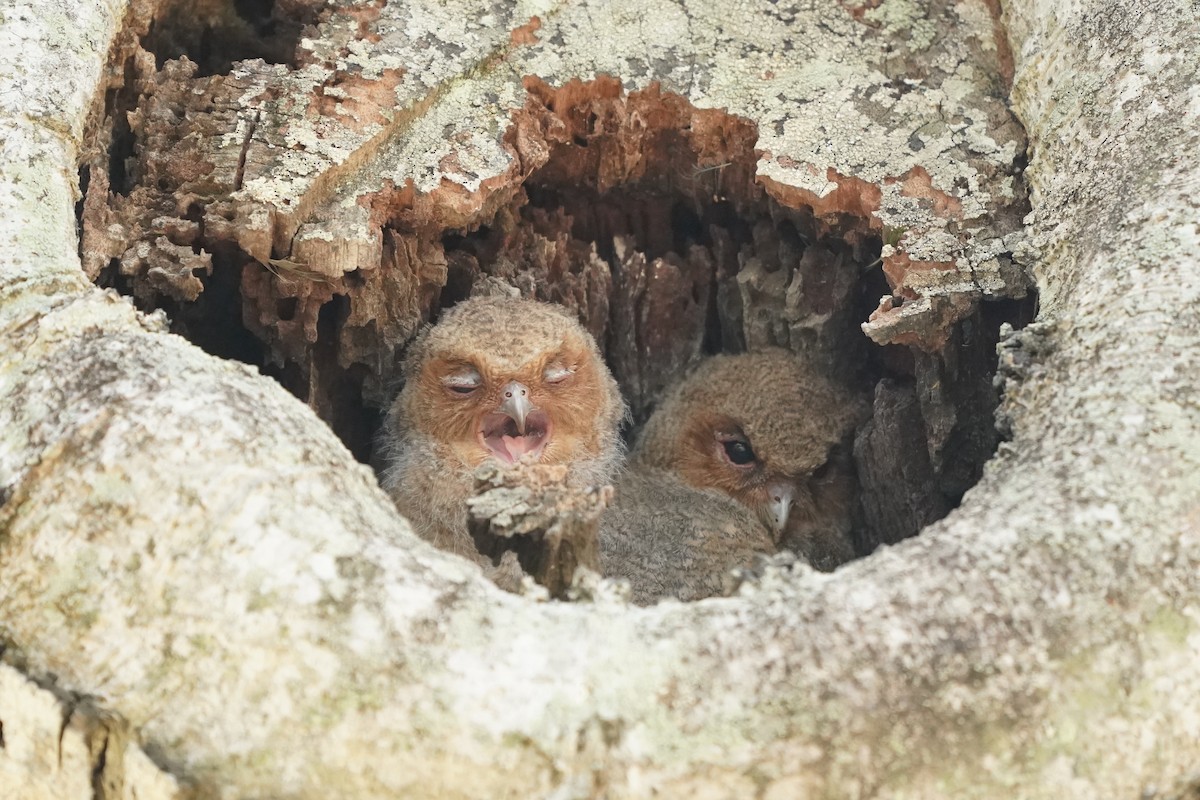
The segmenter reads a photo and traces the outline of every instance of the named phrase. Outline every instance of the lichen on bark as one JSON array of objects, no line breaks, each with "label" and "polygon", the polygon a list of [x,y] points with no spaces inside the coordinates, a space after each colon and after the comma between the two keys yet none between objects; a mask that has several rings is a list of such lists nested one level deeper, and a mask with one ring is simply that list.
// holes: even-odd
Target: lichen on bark
[{"label": "lichen on bark", "polygon": [[[732,598],[635,610],[614,603],[540,604],[494,591],[461,562],[416,542],[377,487],[308,408],[253,371],[209,357],[84,279],[72,234],[74,157],[120,4],[79,2],[77,24],[5,13],[0,197],[9,213],[0,226],[0,634],[27,671],[89,695],[125,718],[160,762],[214,794],[293,797],[686,795],[939,797],[1165,795],[1200,759],[1197,490],[1196,330],[1196,166],[1176,155],[1197,149],[1199,28],[1188,4],[1012,2],[1006,8],[1016,67],[1012,100],[1033,142],[1031,242],[1000,244],[1032,260],[1043,302],[1041,326],[1007,343],[1036,356],[1011,378],[1004,410],[1013,436],[952,515],[913,538],[827,576],[779,566]],[[468,124],[482,87],[511,86],[496,102],[520,107],[514,52],[546,80],[606,72],[643,91],[653,76],[700,108],[721,105],[758,122],[767,178],[782,154],[813,161],[794,168],[797,190],[829,203],[869,202],[872,193],[845,176],[879,169],[878,193],[906,212],[923,201],[907,155],[894,171],[853,154],[891,150],[915,132],[868,126],[846,91],[865,46],[914,31],[933,56],[966,43],[989,48],[992,26],[983,4],[926,5],[890,0],[856,7],[772,8],[778,22],[730,6],[574,4],[559,7],[431,5],[388,29],[416,49],[395,123],[368,121],[365,137],[412,186],[412,196],[438,199],[437,213],[472,219],[478,186],[457,190],[419,158],[464,129],[503,152],[502,125]],[[383,174],[325,140],[278,184],[299,206],[255,229],[284,244],[337,224],[354,234],[361,207],[337,203],[331,192]],[[933,58],[929,93],[951,101],[947,118],[928,106],[938,148],[993,151],[975,123],[954,117],[966,63]],[[817,49],[809,40],[771,38],[788,29],[849,37],[843,63],[783,54]],[[790,112],[816,104],[803,147],[787,152]],[[775,65],[808,94],[770,102]],[[234,74],[306,76],[315,66],[235,67]],[[962,255],[918,230],[918,258]],[[962,251],[978,275],[988,275],[988,240]],[[927,87],[905,89],[892,86],[898,108],[921,103]],[[463,186],[481,178],[483,160],[458,167]],[[933,187],[952,195],[953,180],[926,166]],[[304,182],[329,161],[337,180]],[[439,27],[467,45],[437,48]],[[269,184],[242,183],[273,204]],[[789,109],[777,134],[769,109]],[[968,27],[930,38],[955,19]]]},{"label": "lichen on bark", "polygon": [[[395,389],[399,353],[418,328],[483,280],[497,277],[529,294],[574,308],[599,342],[640,424],[665,389],[707,353],[784,345],[859,382],[867,394],[881,376],[900,380],[898,391],[919,402],[915,421],[930,457],[915,463],[901,452],[911,433],[878,423],[855,452],[883,455],[881,464],[860,464],[867,495],[897,494],[927,521],[957,503],[996,444],[991,420],[995,397],[986,378],[999,319],[1024,322],[1019,306],[996,312],[979,300],[1025,297],[1025,278],[1009,253],[1025,200],[1015,176],[1024,139],[1002,105],[1003,61],[982,5],[969,13],[935,4],[924,10],[761,10],[756,26],[735,27],[706,4],[596,9],[568,4],[550,15],[519,7],[481,14],[438,7],[351,3],[331,7],[302,37],[293,65],[240,60],[228,75],[209,75],[186,59],[164,62],[136,49],[121,52],[129,79],[112,104],[127,115],[133,145],[112,186],[99,136],[88,159],[82,250],[88,274],[170,314],[173,328],[213,353],[259,365],[317,411],[361,460],[368,460],[378,419]],[[687,34],[692,56],[675,51],[651,62],[613,55],[653,44],[637,38]],[[886,525],[865,514],[858,551],[916,533],[918,524]],[[916,24],[947,26],[947,36],[919,46],[904,42]],[[813,50],[795,32],[821,29],[827,50]],[[615,24],[628,16],[656,22],[636,35]],[[869,346],[858,323],[876,342],[913,350],[908,358]],[[600,30],[616,50],[583,47]],[[125,151],[114,139],[105,158],[110,163]]]}]

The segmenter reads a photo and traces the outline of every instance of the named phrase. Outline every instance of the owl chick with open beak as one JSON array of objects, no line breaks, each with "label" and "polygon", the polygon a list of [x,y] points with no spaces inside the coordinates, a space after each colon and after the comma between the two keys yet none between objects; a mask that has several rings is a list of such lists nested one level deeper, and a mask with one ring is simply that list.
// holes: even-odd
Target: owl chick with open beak
[{"label": "owl chick with open beak", "polygon": [[421,332],[410,348],[403,369],[405,385],[389,411],[383,431],[383,485],[419,535],[438,546],[483,563],[468,532],[466,500],[473,490],[473,472],[488,460],[507,466],[518,462],[567,465],[567,485],[584,487],[609,483],[624,456],[618,429],[627,411],[618,388],[590,334],[564,308],[536,301],[505,297],[480,297],[467,300],[446,311],[439,322]]},{"label": "owl chick with open beak", "polygon": [[863,416],[866,406],[844,387],[828,379],[786,350],[778,349],[751,354],[714,356],[701,364],[666,396],[646,425],[631,457],[629,473],[618,483],[615,502],[602,522],[601,559],[605,574],[630,580],[637,603],[669,596],[692,600],[719,593],[727,571],[750,564],[755,554],[775,552],[780,546],[792,549],[818,568],[830,569],[855,555],[849,537],[855,487],[852,468],[837,452]]}]

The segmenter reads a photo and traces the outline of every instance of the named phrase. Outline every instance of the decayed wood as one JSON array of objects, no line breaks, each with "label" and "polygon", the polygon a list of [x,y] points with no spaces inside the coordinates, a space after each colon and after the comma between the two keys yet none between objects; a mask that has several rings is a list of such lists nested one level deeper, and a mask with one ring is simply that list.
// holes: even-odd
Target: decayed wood
[{"label": "decayed wood", "polygon": [[[128,59],[132,155],[126,162],[128,188],[109,186],[99,150],[90,158],[82,250],[89,275],[127,283],[144,304],[167,307],[175,328],[219,354],[272,362],[271,372],[308,403],[363,457],[371,443],[356,419],[361,403],[382,410],[397,376],[394,352],[446,302],[465,295],[486,274],[580,311],[626,388],[636,421],[644,420],[661,392],[706,350],[779,345],[817,353],[840,368],[861,359],[857,289],[862,265],[882,272],[893,294],[864,328],[877,341],[943,352],[954,324],[972,313],[981,298],[1021,296],[1026,284],[1009,251],[1024,197],[1011,176],[1024,141],[1003,107],[993,33],[980,19],[932,5],[924,22],[872,11],[761,12],[758,24],[735,33],[744,47],[708,52],[700,45],[723,28],[723,15],[706,7],[663,7],[664,18],[691,31],[702,54],[636,65],[582,44],[622,24],[572,5],[545,19],[510,8],[480,18],[469,10],[361,2],[335,5],[300,43],[293,68],[250,59],[217,76],[188,61],[168,61],[161,71],[145,52]],[[235,303],[256,343],[210,342],[174,310],[177,303],[195,305],[192,315],[213,318]],[[832,63],[803,46],[797,62],[794,30],[819,28],[842,55],[838,88],[810,80],[800,62],[822,70]],[[882,76],[872,53],[938,20],[967,32],[891,51]],[[497,63],[450,92],[438,88],[491,57]],[[949,70],[953,90],[908,91],[922,79],[938,83]],[[835,118],[848,143],[829,138],[825,117]],[[681,225],[694,240],[673,241]],[[739,214],[748,231],[728,227]]]},{"label": "decayed wood", "polygon": [[[925,313],[954,315],[1005,275],[1003,252],[1035,261],[1043,325],[1005,343],[1031,360],[1010,372],[1003,414],[1013,434],[958,510],[920,535],[828,576],[781,569],[729,599],[635,610],[612,604],[539,604],[494,590],[467,564],[416,542],[368,475],[308,409],[263,376],[206,355],[85,281],[73,237],[74,155],[121,4],[78,2],[73,20],[5,13],[0,149],[0,489],[0,634],[27,671],[88,694],[124,717],[171,770],[225,796],[312,797],[638,795],[962,797],[1160,796],[1200,759],[1197,488],[1200,272],[1194,270],[1197,166],[1177,155],[1196,150],[1199,28],[1187,4],[1013,2],[1007,6],[1016,70],[1013,101],[1035,145],[1028,173],[1035,189],[1030,241],[961,233],[988,214],[979,194],[952,195],[990,177],[979,165],[1018,142],[987,127],[999,99],[974,104],[979,72],[956,52],[997,46],[983,5],[885,3],[780,9],[751,18],[717,4],[570,4],[532,25],[456,4],[387,5],[387,34],[414,47],[379,46],[407,71],[383,120],[293,149],[285,125],[255,129],[246,168],[278,152],[275,174],[243,175],[243,201],[275,208],[261,232],[293,249],[273,254],[310,268],[332,229],[370,253],[372,212],[418,227],[424,213],[470,221],[487,201],[484,182],[511,166],[478,97],[518,106],[515,76],[617,74],[635,87],[657,77],[703,106],[727,105],[759,124],[762,182],[774,195],[900,225],[909,261],[968,262],[963,270],[920,270],[890,251],[892,280],[920,295],[877,317],[872,336],[935,334],[941,327],[902,328]],[[324,64],[358,48],[352,31],[298,70],[266,70],[289,81],[325,81]],[[279,120],[309,89],[262,94]],[[354,108],[354,80],[389,81],[383,70],[353,77],[331,106]],[[336,202],[392,179],[373,208]],[[963,204],[962,226],[934,224],[953,196]],[[904,83],[911,58],[928,65],[919,85]],[[260,95],[247,89],[245,134]],[[927,229],[900,219],[929,210]],[[452,151],[456,134],[481,148]],[[664,41],[686,42],[655,59]]]},{"label": "decayed wood", "polygon": [[478,494],[468,501],[469,525],[477,549],[498,567],[505,553],[515,553],[522,570],[547,590],[551,597],[565,599],[580,569],[599,573],[599,523],[601,514],[612,498],[612,486],[574,489],[566,485],[566,468],[554,466],[524,466],[509,470],[485,465],[477,476]]},{"label": "decayed wood", "polygon": [[855,458],[862,480],[876,489],[862,495],[864,530],[870,532],[870,538],[859,543],[859,550],[870,551],[880,543],[895,544],[911,536],[929,523],[944,516],[948,509],[947,500],[938,493],[936,474],[931,464],[923,435],[924,429],[915,388],[883,380],[876,388],[872,418],[859,433],[855,445]]}]

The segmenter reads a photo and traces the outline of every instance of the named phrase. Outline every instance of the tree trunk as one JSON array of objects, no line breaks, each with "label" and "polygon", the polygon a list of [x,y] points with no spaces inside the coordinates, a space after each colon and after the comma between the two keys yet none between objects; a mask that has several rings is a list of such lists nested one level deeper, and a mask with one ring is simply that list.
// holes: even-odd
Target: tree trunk
[{"label": "tree trunk", "polygon": [[[322,21],[293,67],[248,61],[203,86],[240,137],[217,137],[198,108],[185,160],[212,171],[84,221],[84,266],[94,278],[118,258],[134,291],[186,299],[227,242],[245,257],[239,285],[271,348],[303,365],[310,407],[255,370],[210,356],[84,276],[75,228],[76,170],[94,102],[127,76],[105,69],[105,49],[135,53],[134,29],[160,10],[152,4],[81,1],[71,11],[3,12],[0,124],[0,634],[7,663],[124,719],[165,774],[152,776],[144,757],[95,758],[96,742],[71,727],[55,764],[7,743],[41,742],[71,711],[0,666],[0,778],[16,777],[19,797],[87,795],[51,785],[92,768],[94,796],[329,797],[740,796],[1020,797],[1165,796],[1200,762],[1200,514],[1198,167],[1200,23],[1189,3],[1011,0],[1003,15],[1015,69],[1010,102],[1030,137],[1028,237],[1014,233],[1021,200],[1010,170],[1022,140],[997,98],[1009,46],[982,2],[885,2],[748,12],[743,4],[567,3],[531,15],[470,4],[349,3]],[[600,591],[591,603],[540,603],[498,591],[471,565],[415,539],[374,479],[315,413],[338,405],[319,377],[357,359],[355,279],[395,286],[410,305],[371,329],[394,348],[429,314],[422,287],[452,285],[470,253],[446,254],[442,231],[470,228],[511,201],[529,171],[550,165],[571,181],[576,164],[550,159],[582,96],[638,121],[617,132],[685,130],[720,141],[684,175],[699,198],[726,193],[733,207],[803,209],[852,240],[847,216],[881,241],[890,297],[865,328],[875,342],[903,344],[945,360],[955,323],[1016,290],[1012,261],[1032,263],[1040,299],[1039,321],[1002,343],[1003,420],[1012,433],[958,508],[914,537],[824,576],[802,567],[776,568],[732,598],[634,609]],[[744,303],[743,335],[823,342],[819,309],[760,305]],[[588,167],[614,186],[662,165],[615,144]],[[779,271],[757,255],[713,294],[713,307],[762,290]],[[140,87],[170,107],[171,76],[191,68],[134,56]],[[339,351],[321,356],[318,309],[334,295],[349,298]],[[189,208],[162,209],[183,190],[230,199],[203,207],[190,247]],[[648,262],[685,287],[696,262],[653,255]],[[574,272],[576,308],[589,311],[593,275]],[[742,119],[757,125],[760,159],[741,136]],[[129,123],[152,133],[152,103]],[[684,347],[669,354],[672,370],[692,357]]]}]

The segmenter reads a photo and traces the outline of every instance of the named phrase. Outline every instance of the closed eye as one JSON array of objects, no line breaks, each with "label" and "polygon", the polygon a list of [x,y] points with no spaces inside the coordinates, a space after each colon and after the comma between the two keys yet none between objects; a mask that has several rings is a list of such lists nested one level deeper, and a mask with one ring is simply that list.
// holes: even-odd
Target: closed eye
[{"label": "closed eye", "polygon": [[564,381],[574,373],[573,369],[567,367],[557,366],[553,366],[546,369],[544,375],[544,379],[547,383],[554,384],[562,383]]},{"label": "closed eye", "polygon": [[472,370],[465,372],[457,373],[444,377],[442,383],[451,391],[460,395],[468,395],[474,392],[482,383],[481,377],[478,372]]}]

